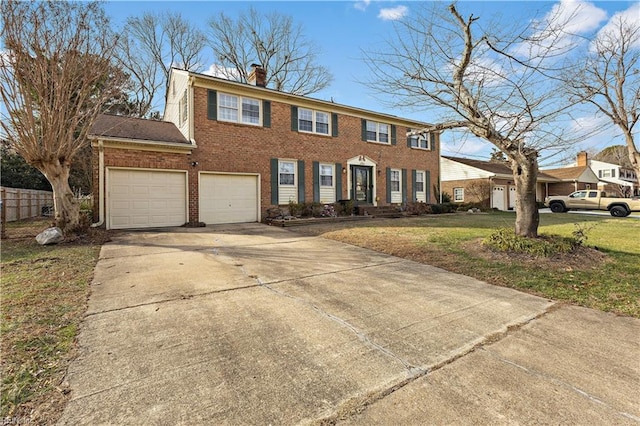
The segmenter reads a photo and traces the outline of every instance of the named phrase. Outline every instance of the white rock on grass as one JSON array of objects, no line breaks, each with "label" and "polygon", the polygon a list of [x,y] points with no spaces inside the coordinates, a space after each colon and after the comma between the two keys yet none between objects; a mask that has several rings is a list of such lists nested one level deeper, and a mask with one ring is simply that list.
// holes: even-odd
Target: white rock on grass
[{"label": "white rock on grass", "polygon": [[36,240],[39,244],[43,245],[56,244],[61,242],[64,240],[64,236],[60,228],[56,227],[52,227],[45,230],[36,236]]}]

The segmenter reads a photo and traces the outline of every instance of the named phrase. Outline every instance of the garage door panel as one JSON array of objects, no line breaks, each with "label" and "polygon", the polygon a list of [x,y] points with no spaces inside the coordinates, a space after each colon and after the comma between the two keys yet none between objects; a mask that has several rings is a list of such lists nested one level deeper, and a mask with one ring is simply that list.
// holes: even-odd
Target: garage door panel
[{"label": "garage door panel", "polygon": [[254,222],[258,220],[258,179],[256,175],[234,175],[212,174],[202,174],[200,180],[200,220],[208,224],[233,223]]},{"label": "garage door panel", "polygon": [[116,170],[109,170],[109,200],[108,204],[109,226],[114,229],[171,226],[179,226],[184,224],[186,220],[186,174],[182,172],[138,170]]}]

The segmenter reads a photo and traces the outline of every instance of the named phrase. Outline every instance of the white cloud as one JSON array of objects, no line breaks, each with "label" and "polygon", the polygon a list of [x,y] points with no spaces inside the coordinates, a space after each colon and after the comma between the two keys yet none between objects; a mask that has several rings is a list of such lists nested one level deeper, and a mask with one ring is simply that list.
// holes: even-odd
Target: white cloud
[{"label": "white cloud", "polygon": [[562,0],[553,6],[551,10],[541,19],[530,23],[534,31],[529,37],[529,41],[518,45],[514,53],[524,57],[532,58],[548,55],[555,55],[563,52],[575,43],[580,41],[579,36],[596,30],[607,17],[606,11],[597,7],[592,3],[581,0]]},{"label": "white cloud", "polygon": [[[614,14],[611,18],[598,32],[595,38],[605,37],[610,34],[614,35],[619,32],[618,27],[621,22],[630,24],[637,23],[640,18],[640,3],[633,3],[628,9]],[[640,48],[640,37],[636,37],[633,47]]]},{"label": "white cloud", "polygon": [[224,67],[218,64],[213,63],[206,71],[202,72],[204,74],[220,78],[235,80],[239,80],[240,75],[236,69],[231,67]]},{"label": "white cloud", "polygon": [[393,8],[384,8],[379,11],[378,18],[384,20],[398,20],[403,18],[408,12],[408,7],[401,5]]},{"label": "white cloud", "polygon": [[371,0],[362,0],[360,1],[356,1],[354,4],[354,8],[361,11],[365,11],[367,9],[371,2]]}]

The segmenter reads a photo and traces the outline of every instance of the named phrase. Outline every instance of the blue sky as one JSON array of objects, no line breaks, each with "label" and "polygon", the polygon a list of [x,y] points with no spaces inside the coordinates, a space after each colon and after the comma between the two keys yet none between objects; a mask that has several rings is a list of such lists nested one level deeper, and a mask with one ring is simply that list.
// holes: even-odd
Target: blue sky
[{"label": "blue sky", "polygon": [[[312,40],[323,48],[317,61],[331,70],[334,80],[329,88],[312,96],[323,99],[333,99],[339,103],[396,115],[404,116],[427,122],[434,121],[427,112],[417,113],[386,108],[372,96],[370,89],[357,82],[368,79],[368,67],[360,61],[362,49],[369,50],[382,43],[392,33],[394,20],[408,14],[420,6],[419,2],[407,1],[235,1],[203,1],[185,2],[157,1],[106,1],[104,6],[114,25],[123,26],[127,17],[148,12],[179,12],[191,22],[205,29],[210,18],[220,12],[233,17],[252,6],[259,11],[267,13],[274,11],[292,16],[295,23],[301,24],[308,39]],[[546,1],[498,1],[464,1],[457,4],[463,15],[471,13],[482,18],[492,19],[500,16],[512,22],[522,22],[523,28],[532,18],[541,18],[560,2]],[[476,139],[449,132],[443,135],[443,154],[465,156],[482,159],[488,157],[492,145]],[[589,12],[584,25],[603,26],[616,13],[628,10],[638,2],[629,1],[596,1],[587,3]],[[597,151],[612,144],[623,144],[624,140],[613,129],[586,142],[584,147],[594,147]],[[205,69],[213,64],[213,57],[206,51]],[[593,117],[584,119],[590,121]]]}]

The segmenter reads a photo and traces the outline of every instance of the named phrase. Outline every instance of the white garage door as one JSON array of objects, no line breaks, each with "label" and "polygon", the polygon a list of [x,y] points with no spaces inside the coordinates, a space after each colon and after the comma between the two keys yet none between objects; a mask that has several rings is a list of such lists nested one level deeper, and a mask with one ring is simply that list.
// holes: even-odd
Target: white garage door
[{"label": "white garage door", "polygon": [[199,203],[200,221],[209,224],[256,222],[259,218],[258,213],[259,209],[258,196],[258,177],[254,175],[208,174],[200,174]]},{"label": "white garage door", "polygon": [[143,228],[154,227],[181,226],[187,221],[186,208],[186,173],[182,172],[143,170],[127,170],[111,169],[108,174],[108,225],[110,229]]},{"label": "white garage door", "polygon": [[492,208],[496,208],[499,210],[505,210],[505,186],[493,186],[492,203]]},{"label": "white garage door", "polygon": [[516,193],[516,189],[514,186],[510,186],[509,189],[509,208],[511,209],[515,209],[516,205],[516,199],[517,195]]}]

